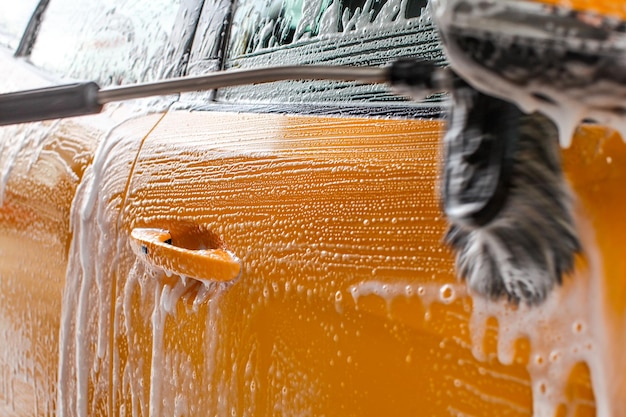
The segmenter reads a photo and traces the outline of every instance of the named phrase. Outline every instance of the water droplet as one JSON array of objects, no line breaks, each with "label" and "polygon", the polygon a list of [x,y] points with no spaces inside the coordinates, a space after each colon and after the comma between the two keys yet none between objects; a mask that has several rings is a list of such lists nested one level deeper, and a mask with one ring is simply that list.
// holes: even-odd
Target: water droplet
[{"label": "water droplet", "polygon": [[440,300],[444,303],[448,304],[454,301],[455,295],[455,291],[450,285],[446,284],[440,288]]},{"label": "water droplet", "polygon": [[547,387],[545,383],[541,382],[539,385],[539,391],[540,393],[545,395],[547,392]]},{"label": "water droplet", "polygon": [[584,329],[584,327],[583,323],[579,322],[575,322],[573,325],[573,332],[576,333],[582,333]]}]

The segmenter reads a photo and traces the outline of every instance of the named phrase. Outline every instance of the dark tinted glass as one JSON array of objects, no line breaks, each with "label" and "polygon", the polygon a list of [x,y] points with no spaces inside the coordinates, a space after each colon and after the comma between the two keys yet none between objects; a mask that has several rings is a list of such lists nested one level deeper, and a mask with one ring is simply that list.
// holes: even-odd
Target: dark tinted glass
[{"label": "dark tinted glass", "polygon": [[[299,64],[303,65],[318,64],[365,66],[381,66],[401,57],[417,57],[436,63],[445,62],[437,33],[431,21],[429,8],[425,0],[236,0],[223,68],[257,68],[270,66]],[[363,103],[390,103],[404,100],[382,85],[364,85],[356,83],[307,81],[303,80],[224,89],[218,91],[216,97],[217,101],[244,103],[319,103],[340,102]]]},{"label": "dark tinted glass", "polygon": [[421,0],[398,1],[392,0],[262,0],[250,1],[246,0],[238,2],[233,21],[229,57],[238,57],[265,49],[308,41],[321,35],[329,35],[371,29],[377,26],[419,17],[427,1]]}]

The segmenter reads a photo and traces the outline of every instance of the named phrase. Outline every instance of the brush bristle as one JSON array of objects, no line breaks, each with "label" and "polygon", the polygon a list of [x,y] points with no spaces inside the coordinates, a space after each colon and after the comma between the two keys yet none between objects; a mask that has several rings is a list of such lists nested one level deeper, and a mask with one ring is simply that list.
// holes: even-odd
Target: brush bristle
[{"label": "brush bristle", "polygon": [[499,213],[488,224],[481,226],[470,226],[471,222],[452,220],[444,241],[456,251],[456,267],[459,275],[466,280],[473,291],[493,299],[504,297],[515,303],[539,304],[546,298],[555,285],[561,283],[563,275],[573,271],[575,256],[581,249],[574,225],[572,213],[572,195],[562,173],[557,129],[550,120],[539,114],[521,116],[518,141],[516,145],[507,199]]}]

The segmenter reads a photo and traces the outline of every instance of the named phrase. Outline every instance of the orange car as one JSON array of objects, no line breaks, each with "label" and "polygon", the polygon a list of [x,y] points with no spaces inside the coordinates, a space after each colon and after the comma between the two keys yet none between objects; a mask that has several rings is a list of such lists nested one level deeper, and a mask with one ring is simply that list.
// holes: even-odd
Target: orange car
[{"label": "orange car", "polygon": [[[539,306],[515,305],[474,296],[457,279],[452,254],[442,241],[446,226],[438,191],[445,97],[435,95],[422,102],[407,101],[381,86],[342,82],[296,81],[222,89],[109,105],[99,115],[3,127],[0,137],[0,415],[146,415],[467,416],[472,415],[625,416],[626,364],[623,358],[626,259],[623,242],[626,226],[621,189],[626,180],[626,146],[612,129],[588,124],[577,127],[572,145],[563,150],[563,167],[576,196],[576,222],[584,249],[573,274]],[[447,61],[432,20],[445,20],[451,1],[395,0],[380,1],[114,0],[40,0],[8,8],[0,19],[0,93],[47,86],[69,79],[94,80],[105,86],[195,75],[217,70],[291,64],[383,65],[398,57],[419,57],[440,65]],[[622,2],[500,2],[515,7],[557,11],[604,30],[603,22],[625,19]]]}]

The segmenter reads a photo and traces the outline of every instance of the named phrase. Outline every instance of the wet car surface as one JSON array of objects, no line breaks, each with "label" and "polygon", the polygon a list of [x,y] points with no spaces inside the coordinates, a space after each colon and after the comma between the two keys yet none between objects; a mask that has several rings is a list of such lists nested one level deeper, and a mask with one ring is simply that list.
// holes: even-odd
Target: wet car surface
[{"label": "wet car surface", "polygon": [[[445,97],[435,96],[417,104],[395,95],[384,86],[300,81],[224,89],[109,105],[101,115],[2,128],[0,143],[0,333],[7,342],[0,349],[0,412],[6,415],[528,415],[621,415],[617,400],[623,388],[619,355],[624,268],[620,187],[626,150],[618,134],[596,125],[579,128],[571,147],[563,151],[565,171],[578,199],[577,218],[585,248],[574,275],[542,307],[513,306],[472,296],[457,279],[450,250],[441,242],[446,226],[438,192]],[[92,3],[51,0],[38,26],[22,18],[20,27],[34,27],[28,46],[9,37],[0,64],[3,92],[54,84],[63,78],[96,80],[104,87],[226,69],[314,63],[382,65],[399,56],[419,56],[441,65],[446,62],[426,2],[277,2],[181,1]],[[196,252],[224,251],[242,267],[234,280],[217,279],[225,265],[218,260],[196,277],[183,267]],[[136,231],[167,231],[169,248],[151,257],[154,247],[135,240]]]}]

